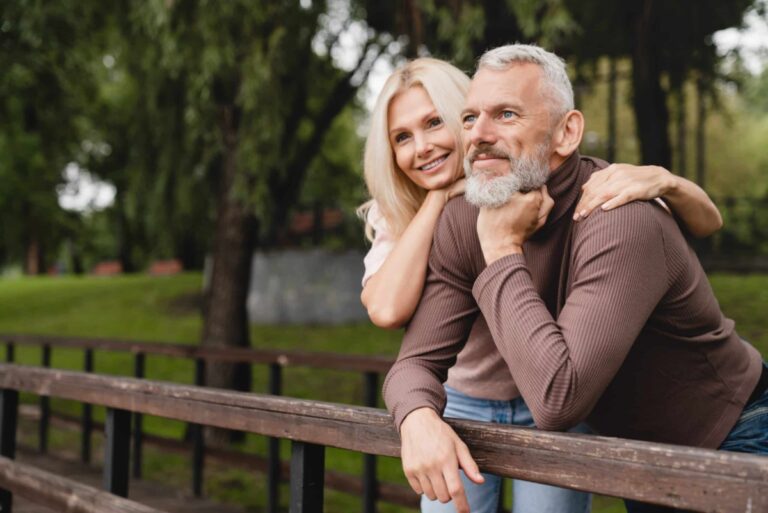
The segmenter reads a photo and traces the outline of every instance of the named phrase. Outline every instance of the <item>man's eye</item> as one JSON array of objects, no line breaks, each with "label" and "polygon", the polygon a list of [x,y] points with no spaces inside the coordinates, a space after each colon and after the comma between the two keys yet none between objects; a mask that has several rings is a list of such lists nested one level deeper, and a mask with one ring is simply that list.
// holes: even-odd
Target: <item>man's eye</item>
[{"label": "man's eye", "polygon": [[428,127],[432,128],[438,126],[442,125],[442,119],[438,117],[434,117],[436,118],[431,118],[428,122]]},{"label": "man's eye", "polygon": [[462,120],[464,124],[471,124],[475,122],[477,116],[469,114],[467,115],[465,115]]},{"label": "man's eye", "polygon": [[502,119],[508,120],[513,118],[516,117],[516,113],[510,110],[504,110],[506,111],[502,111],[501,115]]}]

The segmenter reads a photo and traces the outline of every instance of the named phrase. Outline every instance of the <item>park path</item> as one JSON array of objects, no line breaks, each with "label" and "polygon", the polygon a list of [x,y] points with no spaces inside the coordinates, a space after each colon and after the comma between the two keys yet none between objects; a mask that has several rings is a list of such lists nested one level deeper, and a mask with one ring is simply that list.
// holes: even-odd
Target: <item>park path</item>
[{"label": "park path", "polygon": [[[195,499],[189,491],[175,490],[162,483],[132,479],[130,483],[129,494],[130,499],[170,513],[247,513],[245,508],[217,503],[207,499]],[[66,459],[53,455],[44,455],[19,448],[17,455],[17,460],[97,488],[101,488],[102,473],[98,467],[81,463],[70,459]],[[61,513],[33,503],[23,498],[16,496],[14,500],[13,513]]]}]

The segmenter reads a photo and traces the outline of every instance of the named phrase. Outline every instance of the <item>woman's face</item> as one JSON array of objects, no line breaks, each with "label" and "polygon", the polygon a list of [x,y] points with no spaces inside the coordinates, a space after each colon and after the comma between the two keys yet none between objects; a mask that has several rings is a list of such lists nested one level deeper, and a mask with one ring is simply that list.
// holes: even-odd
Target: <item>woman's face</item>
[{"label": "woman's face", "polygon": [[451,184],[459,177],[461,160],[454,135],[448,128],[440,117],[425,89],[419,86],[407,89],[395,96],[390,103],[388,113],[389,140],[394,153],[397,166],[419,187],[429,190],[442,188]]}]

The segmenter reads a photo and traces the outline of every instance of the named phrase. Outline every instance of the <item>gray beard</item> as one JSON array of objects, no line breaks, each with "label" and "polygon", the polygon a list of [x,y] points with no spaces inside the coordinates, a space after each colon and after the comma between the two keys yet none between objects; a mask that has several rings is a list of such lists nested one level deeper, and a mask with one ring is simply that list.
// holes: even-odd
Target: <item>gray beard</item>
[{"label": "gray beard", "polygon": [[550,173],[548,162],[546,158],[546,147],[538,148],[535,155],[518,158],[507,155],[510,163],[510,172],[502,176],[485,177],[483,172],[473,172],[470,158],[463,159],[466,178],[465,198],[469,203],[478,207],[499,208],[508,202],[515,193],[536,190],[546,184]]}]

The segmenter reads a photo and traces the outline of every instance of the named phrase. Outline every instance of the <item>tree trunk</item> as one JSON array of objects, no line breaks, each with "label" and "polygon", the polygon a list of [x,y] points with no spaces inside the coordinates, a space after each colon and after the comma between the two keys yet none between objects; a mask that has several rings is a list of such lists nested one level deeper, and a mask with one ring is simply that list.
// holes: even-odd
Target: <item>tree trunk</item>
[{"label": "tree trunk", "polygon": [[645,164],[656,164],[669,168],[671,164],[671,151],[668,132],[669,115],[666,103],[666,94],[661,85],[661,71],[656,48],[657,41],[653,33],[653,0],[643,0],[639,12],[634,15],[632,21],[632,60],[633,104],[641,150],[641,161]]},{"label": "tree trunk", "polygon": [[122,268],[123,272],[129,273],[136,271],[136,266],[133,259],[133,249],[134,245],[133,228],[126,212],[125,195],[118,186],[115,201],[115,207],[118,227],[117,231],[118,235],[118,255]]},{"label": "tree trunk", "polygon": [[[237,173],[237,122],[236,107],[229,105],[221,108],[221,128],[224,144],[217,195],[217,216],[212,255],[213,261],[210,285],[206,300],[202,345],[214,347],[250,347],[246,301],[250,283],[251,260],[256,234],[255,220],[235,197],[233,190]],[[246,391],[250,389],[250,365],[210,362],[206,369],[206,386]],[[226,437],[222,430],[214,429],[208,431],[208,436],[213,444],[222,444]]]},{"label": "tree trunk", "polygon": [[696,143],[696,180],[700,187],[705,188],[706,182],[706,141],[705,137],[706,125],[706,118],[707,114],[706,109],[705,89],[702,79],[697,80],[697,98]]},{"label": "tree trunk", "polygon": [[617,65],[615,57],[611,57],[609,63],[608,103],[607,110],[608,117],[606,159],[609,162],[614,162],[616,158],[617,126]]},{"label": "tree trunk", "polygon": [[24,274],[29,275],[36,275],[41,274],[41,270],[40,262],[41,258],[40,251],[40,246],[36,236],[32,234],[29,239],[26,246],[26,250],[24,270]]},{"label": "tree trunk", "polygon": [[677,92],[677,154],[676,173],[683,177],[687,177],[687,121],[686,104],[685,85],[683,82]]}]

